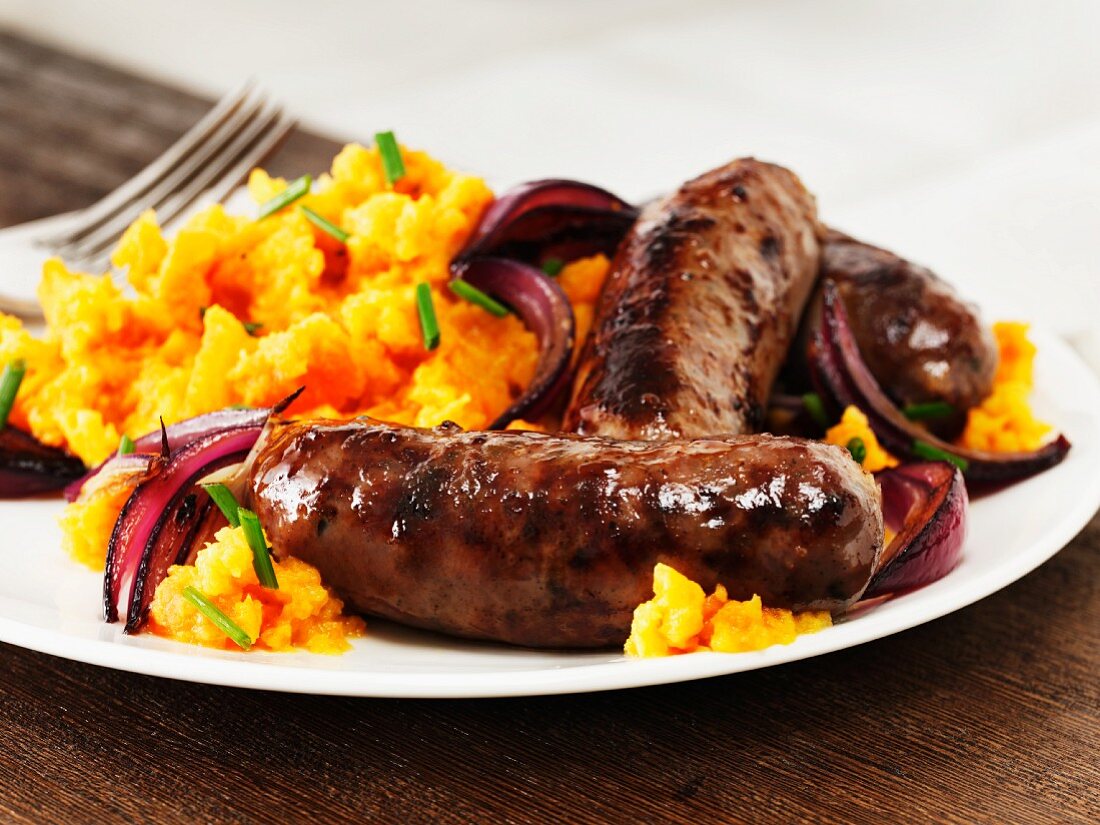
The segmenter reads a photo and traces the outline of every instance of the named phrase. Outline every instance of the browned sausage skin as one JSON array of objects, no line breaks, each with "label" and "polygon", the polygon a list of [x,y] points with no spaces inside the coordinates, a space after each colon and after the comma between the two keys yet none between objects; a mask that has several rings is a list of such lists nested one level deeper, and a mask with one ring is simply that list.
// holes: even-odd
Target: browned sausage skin
[{"label": "browned sausage skin", "polygon": [[693,179],[671,195],[647,207],[619,248],[601,296],[594,325],[578,367],[573,399],[565,415],[563,429],[591,435],[644,440],[753,432],[759,428],[771,386],[784,359],[820,266],[820,227],[813,198],[791,171],[750,158],[738,160]]},{"label": "browned sausage skin", "polygon": [[357,419],[351,422],[272,423],[250,469],[249,497],[278,553],[292,555],[318,567],[322,576],[355,610],[461,636],[548,647],[619,646],[628,635],[633,608],[651,596],[652,566],[666,562],[708,588],[723,582],[734,599],[759,595],[768,606],[841,611],[861,596],[881,551],[883,532],[878,488],[845,451],[825,444],[764,435],[647,443],[522,432],[464,432],[452,424],[428,431]]},{"label": "browned sausage skin", "polygon": [[838,287],[864,360],[885,391],[900,405],[943,400],[958,411],[952,422],[939,422],[956,431],[965,421],[965,410],[980,403],[991,391],[999,355],[990,330],[982,323],[976,306],[963,301],[953,289],[928,269],[901,258],[890,252],[861,242],[830,229],[824,248],[821,279],[832,279]]}]

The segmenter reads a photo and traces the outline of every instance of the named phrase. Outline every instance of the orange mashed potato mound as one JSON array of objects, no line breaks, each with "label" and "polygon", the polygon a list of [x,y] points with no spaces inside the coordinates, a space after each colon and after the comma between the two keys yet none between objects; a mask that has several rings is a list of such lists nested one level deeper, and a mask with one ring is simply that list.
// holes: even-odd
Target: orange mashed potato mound
[{"label": "orange mashed potato mound", "polygon": [[255,649],[278,651],[303,648],[315,653],[338,654],[350,648],[349,638],[363,635],[366,626],[359,617],[343,615],[343,603],[323,585],[318,571],[309,564],[293,558],[273,562],[279,589],[269,589],[260,585],[253,567],[253,555],[242,529],[226,526],[217,533],[214,540],[199,551],[194,566],[173,566],[156,590],[150,611],[150,629],[156,634],[182,642],[232,650],[241,649],[181,595],[188,585],[197,588],[249,636]]},{"label": "orange mashed potato mound", "polygon": [[655,657],[702,651],[735,653],[757,650],[777,644],[788,644],[801,634],[816,632],[832,625],[831,616],[827,611],[792,612],[788,610],[764,607],[758,595],[747,601],[729,600],[726,589],[719,584],[712,595],[706,596],[701,586],[669,566],[658,563],[654,569],[654,598],[635,609],[630,636],[625,645],[625,654],[637,657]]},{"label": "orange mashed potato mound", "polygon": [[1028,337],[1028,324],[1016,322],[998,322],[993,325],[993,332],[999,348],[999,363],[992,392],[981,404],[969,410],[967,423],[958,443],[964,447],[992,451],[1028,451],[1039,449],[1053,428],[1033,416],[1029,400],[1033,386],[1033,364],[1037,349]]},{"label": "orange mashed potato mound", "polygon": [[[34,338],[16,318],[0,314],[0,364],[23,357],[28,369],[10,420],[47,444],[67,448],[91,465],[115,451],[123,434],[134,437],[156,429],[160,415],[167,423],[236,404],[267,407],[304,384],[306,391],[290,412],[304,416],[351,417],[362,414],[416,426],[435,426],[447,418],[467,428],[483,428],[518,396],[532,378],[538,355],[536,339],[515,316],[497,318],[449,291],[449,261],[461,248],[494,195],[481,179],[449,169],[423,152],[402,149],[407,174],[389,187],[376,149],[353,144],[344,148],[306,196],[264,220],[230,214],[216,204],[192,216],[172,238],[165,238],[153,212],[144,213],[123,235],[111,260],[127,273],[128,288],[121,288],[108,276],[71,271],[56,257],[45,264],[39,295],[48,325],[44,338]],[[576,308],[580,341],[591,321],[592,307],[608,268],[607,259],[600,256],[571,263],[559,279]],[[423,346],[414,292],[421,281],[430,285],[441,332],[441,346],[430,352]],[[256,169],[249,181],[250,194],[262,204],[288,185]],[[351,234],[343,245],[311,224],[299,207],[307,206]]]},{"label": "orange mashed potato mound", "polygon": [[881,446],[870,426],[866,415],[855,406],[848,406],[844,411],[840,421],[826,432],[825,441],[846,449],[853,438],[861,439],[865,449],[865,454],[861,464],[866,471],[875,472],[898,465],[899,461]]}]

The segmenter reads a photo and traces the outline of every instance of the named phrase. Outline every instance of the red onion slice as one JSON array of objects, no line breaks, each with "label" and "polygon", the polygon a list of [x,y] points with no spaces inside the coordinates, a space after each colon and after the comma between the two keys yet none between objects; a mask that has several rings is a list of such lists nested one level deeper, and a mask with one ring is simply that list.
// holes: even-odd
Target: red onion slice
[{"label": "red onion slice", "polygon": [[968,496],[962,474],[953,466],[944,462],[909,463],[877,474],[876,478],[882,491],[884,522],[896,535],[885,550],[880,565],[864,595],[864,599],[928,584],[943,577],[959,563],[967,531]]},{"label": "red onion slice", "polygon": [[526,416],[537,417],[546,411],[568,383],[575,336],[575,326],[572,308],[560,286],[540,271],[524,263],[498,258],[479,258],[465,264],[462,274],[464,280],[510,306],[539,340],[540,354],[534,378],[524,393],[495,420],[490,424],[489,429],[503,429],[512,420]]},{"label": "red onion slice", "polygon": [[104,581],[104,613],[106,622],[116,622],[125,608],[127,634],[136,631],[144,621],[149,601],[168,567],[190,551],[188,540],[194,536],[206,510],[206,501],[196,486],[198,481],[217,470],[244,460],[262,432],[262,424],[204,435],[174,452],[166,450],[151,462],[150,476],[135,489],[123,507],[109,542]]},{"label": "red onion slice", "polygon": [[[270,408],[247,409],[224,409],[182,420],[166,428],[169,450],[175,450],[198,438],[221,432],[262,426],[272,414],[282,413],[304,390],[303,386]],[[162,449],[162,431],[156,430],[140,437],[134,441],[134,453],[156,455]],[[71,502],[76,500],[85,484],[104,468],[105,462],[65,487],[65,498]]]},{"label": "red onion slice", "polygon": [[992,484],[1016,481],[1047,469],[1061,462],[1070,448],[1070,443],[1064,435],[1037,450],[1029,452],[991,452],[963,448],[941,440],[905,417],[885,394],[862,360],[842,302],[834,283],[826,280],[820,322],[812,338],[808,355],[812,373],[821,394],[842,408],[851,405],[858,407],[867,417],[872,430],[886,449],[895,455],[921,460],[914,450],[915,441],[920,441],[941,451],[963,459],[969,464],[963,474],[968,481]]},{"label": "red onion slice", "polygon": [[93,495],[97,490],[118,482],[124,482],[135,487],[149,472],[157,457],[146,454],[133,453],[125,455],[117,455],[103,463],[96,473],[88,479],[86,483],[82,480],[83,488],[80,493],[85,496]]},{"label": "red onion slice", "polygon": [[612,253],[638,215],[637,209],[608,191],[583,182],[561,179],[546,179],[522,184],[506,192],[487,209],[467,245],[455,260],[454,266],[459,267],[473,258],[481,256],[507,257],[535,263],[548,256],[569,259],[599,252]]},{"label": "red onion slice", "polygon": [[59,449],[45,445],[29,434],[9,425],[0,430],[0,498],[17,498],[61,489],[85,472],[85,467],[79,459]]}]

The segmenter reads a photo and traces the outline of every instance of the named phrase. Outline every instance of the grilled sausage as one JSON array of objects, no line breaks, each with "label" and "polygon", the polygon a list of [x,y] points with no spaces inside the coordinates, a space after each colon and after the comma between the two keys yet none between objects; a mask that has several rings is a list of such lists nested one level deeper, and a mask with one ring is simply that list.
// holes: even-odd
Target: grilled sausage
[{"label": "grilled sausage", "polygon": [[821,230],[813,198],[791,171],[752,159],[739,159],[690,181],[673,194],[647,207],[619,247],[600,299],[593,328],[579,363],[574,393],[562,428],[582,434],[645,440],[754,432],[760,427],[771,386],[784,359],[819,270]]},{"label": "grilled sausage", "polygon": [[958,411],[951,421],[938,422],[942,431],[956,431],[965,421],[965,410],[980,403],[991,391],[999,355],[990,331],[981,321],[976,306],[963,301],[955,291],[927,268],[909,262],[888,251],[861,242],[831,229],[826,239],[822,263],[822,278],[835,280],[865,362],[887,393],[899,404],[945,401]]},{"label": "grilled sausage", "polygon": [[768,606],[842,611],[862,594],[882,548],[883,529],[878,488],[844,450],[825,444],[765,435],[662,442],[623,442],[599,438],[519,432],[464,432],[453,424],[423,431],[361,419],[350,422],[274,422],[262,441],[249,472],[249,496],[278,554],[290,554],[318,567],[325,582],[358,611],[456,635],[543,647],[620,646],[628,635],[633,609],[650,596],[654,563],[666,562],[709,589],[721,581],[734,599],[759,594]]}]

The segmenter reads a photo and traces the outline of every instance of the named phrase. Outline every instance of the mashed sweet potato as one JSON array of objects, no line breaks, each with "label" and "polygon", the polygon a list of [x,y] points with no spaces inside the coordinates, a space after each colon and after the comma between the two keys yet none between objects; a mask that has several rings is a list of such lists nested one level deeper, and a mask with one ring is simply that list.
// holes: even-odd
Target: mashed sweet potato
[{"label": "mashed sweet potato", "polygon": [[847,448],[853,438],[859,438],[863,443],[865,452],[861,465],[870,473],[897,466],[899,462],[895,457],[882,448],[870,426],[867,418],[861,410],[853,406],[848,406],[844,411],[840,421],[834,426],[827,430],[824,440],[828,443]]},{"label": "mashed sweet potato", "polygon": [[[531,379],[538,358],[535,338],[514,315],[499,319],[447,290],[449,260],[460,249],[493,196],[481,179],[451,170],[422,152],[403,150],[407,176],[388,187],[376,150],[349,144],[304,198],[264,220],[229,214],[219,205],[197,213],[169,240],[150,211],[124,233],[112,260],[127,273],[129,289],[120,289],[110,278],[71,271],[57,258],[46,262],[39,294],[49,327],[44,339],[32,338],[16,319],[0,315],[0,364],[23,357],[29,368],[10,420],[48,444],[66,447],[91,465],[116,450],[121,434],[136,436],[156,428],[159,416],[170,422],[234,404],[268,406],[304,384],[307,388],[292,414],[348,417],[362,414],[425,427],[450,419],[467,428],[484,427],[518,395]],[[583,335],[608,264],[602,256],[572,263],[559,276],[574,305]],[[443,337],[433,352],[423,347],[413,293],[418,282],[429,283]],[[263,203],[287,185],[257,169],[248,185],[255,200]],[[313,226],[298,207],[304,204],[351,234],[344,245]]]},{"label": "mashed sweet potato", "polygon": [[758,595],[747,601],[729,600],[726,589],[720,584],[708,598],[699,584],[687,578],[671,567],[658,563],[654,569],[654,598],[635,609],[630,636],[625,645],[625,651],[629,656],[644,657],[665,656],[699,651],[742,652],[762,649],[775,644],[788,644],[801,634],[816,632],[832,625],[830,613],[823,611],[793,613],[788,610],[764,607]]},{"label": "mashed sweet potato", "polygon": [[1028,324],[1016,322],[998,322],[992,327],[999,351],[999,364],[992,392],[981,404],[968,412],[967,425],[959,440],[960,445],[970,448],[993,451],[1028,451],[1038,449],[1053,429],[1049,425],[1035,418],[1030,405],[1030,397],[1033,386],[1033,364],[1037,349],[1028,337]]},{"label": "mashed sweet potato", "polygon": [[159,635],[179,641],[213,647],[237,650],[238,646],[182,596],[185,587],[194,586],[249,635],[255,648],[276,651],[303,648],[316,653],[337,654],[349,648],[348,638],[362,635],[366,624],[357,617],[343,615],[343,603],[323,585],[318,571],[309,564],[293,558],[273,562],[279,589],[269,589],[260,585],[253,567],[253,555],[242,529],[226,526],[217,533],[214,540],[199,551],[194,566],[173,566],[156,591],[150,610],[150,629]]}]

